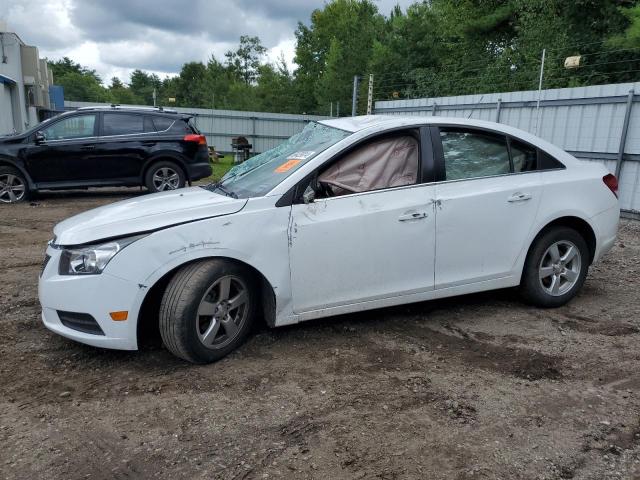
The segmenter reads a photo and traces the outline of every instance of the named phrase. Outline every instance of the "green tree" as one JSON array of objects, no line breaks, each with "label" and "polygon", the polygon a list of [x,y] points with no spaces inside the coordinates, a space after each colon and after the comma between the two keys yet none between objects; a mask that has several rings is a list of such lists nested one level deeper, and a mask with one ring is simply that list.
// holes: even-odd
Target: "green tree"
[{"label": "green tree", "polygon": [[111,84],[108,89],[109,99],[111,103],[120,104],[135,104],[137,100],[135,96],[131,90],[126,85],[122,83],[118,77],[113,77],[111,80]]},{"label": "green tree", "polygon": [[295,62],[299,65],[296,74],[297,92],[306,99],[302,106],[312,111],[320,107],[325,111],[329,103],[339,101],[342,106],[350,104],[350,86],[354,76],[366,73],[368,63],[372,53],[375,39],[380,35],[385,23],[384,17],[378,13],[377,7],[370,0],[334,0],[311,14],[311,22],[309,26],[300,23],[296,32],[297,41]]},{"label": "green tree", "polygon": [[258,70],[261,64],[261,60],[266,52],[266,48],[261,43],[259,37],[242,35],[240,38],[240,46],[234,51],[229,51],[224,55],[227,59],[227,66],[231,72],[244,81],[246,85],[254,84],[259,74]]}]

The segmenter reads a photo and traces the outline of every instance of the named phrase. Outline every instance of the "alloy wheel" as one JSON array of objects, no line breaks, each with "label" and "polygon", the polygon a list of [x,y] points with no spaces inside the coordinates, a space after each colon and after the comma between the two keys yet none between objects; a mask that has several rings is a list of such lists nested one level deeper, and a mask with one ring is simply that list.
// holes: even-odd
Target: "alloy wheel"
[{"label": "alloy wheel", "polygon": [[565,240],[561,240],[554,243],[547,249],[542,257],[539,267],[539,278],[541,286],[546,293],[553,296],[561,296],[571,290],[578,280],[580,275],[582,265],[580,252],[576,245],[569,241]]},{"label": "alloy wheel", "polygon": [[4,203],[12,203],[20,201],[24,198],[26,191],[26,186],[21,178],[13,174],[9,173],[0,175],[0,201]]},{"label": "alloy wheel", "polygon": [[153,175],[152,180],[156,191],[174,190],[178,188],[180,183],[180,179],[178,173],[173,169],[169,167],[162,167],[157,170]]},{"label": "alloy wheel", "polygon": [[223,348],[234,340],[246,322],[249,310],[249,297],[247,285],[238,277],[229,275],[220,278],[207,290],[200,302],[197,312],[196,326],[198,337],[205,347],[213,349]]}]

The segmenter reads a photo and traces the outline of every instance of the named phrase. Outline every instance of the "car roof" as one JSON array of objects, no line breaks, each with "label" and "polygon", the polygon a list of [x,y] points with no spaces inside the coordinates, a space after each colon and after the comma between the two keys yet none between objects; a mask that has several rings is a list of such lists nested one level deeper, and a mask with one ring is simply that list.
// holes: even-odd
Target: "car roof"
[{"label": "car roof", "polygon": [[135,107],[115,105],[107,106],[100,105],[98,106],[91,106],[81,107],[73,111],[96,111],[126,113],[162,114],[177,115],[181,117],[187,117],[192,116],[187,114],[181,114],[175,110],[171,109],[166,109],[162,107]]},{"label": "car roof", "polygon": [[321,120],[320,123],[336,128],[354,133],[362,130],[369,129],[382,130],[411,125],[438,124],[456,125],[483,128],[502,131],[511,129],[518,130],[503,124],[473,119],[454,117],[424,116],[400,115],[365,115],[363,116],[345,117]]}]

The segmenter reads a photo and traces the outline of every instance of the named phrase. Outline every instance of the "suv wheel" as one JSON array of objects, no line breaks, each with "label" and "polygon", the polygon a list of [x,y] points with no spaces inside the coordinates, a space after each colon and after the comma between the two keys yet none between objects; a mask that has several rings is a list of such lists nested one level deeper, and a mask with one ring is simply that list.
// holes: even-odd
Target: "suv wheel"
[{"label": "suv wheel", "polygon": [[540,237],[533,246],[526,260],[522,279],[521,290],[523,296],[528,302],[541,307],[557,307],[565,304],[575,296],[584,283],[588,271],[589,261],[589,253],[587,245],[583,237],[576,231],[567,227],[557,227],[551,229]]},{"label": "suv wheel", "polygon": [[257,309],[257,290],[254,281],[244,268],[234,263],[218,259],[209,259],[188,264],[178,271],[167,286],[160,307],[160,331],[165,347],[178,357],[193,363],[210,363],[223,357],[242,344],[251,329]]},{"label": "suv wheel", "polygon": [[152,165],[148,170],[145,176],[145,184],[149,191],[153,193],[181,188],[185,186],[185,176],[181,168],[173,162],[167,161],[161,161]]},{"label": "suv wheel", "polygon": [[28,196],[29,190],[28,192],[27,181],[21,172],[14,168],[1,166],[0,169],[0,203],[16,203],[25,200]]}]

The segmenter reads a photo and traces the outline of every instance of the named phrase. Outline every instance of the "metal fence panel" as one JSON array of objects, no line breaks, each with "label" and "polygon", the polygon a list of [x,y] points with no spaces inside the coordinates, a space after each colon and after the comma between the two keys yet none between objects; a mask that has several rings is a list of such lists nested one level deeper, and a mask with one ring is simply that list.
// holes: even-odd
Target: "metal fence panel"
[{"label": "metal fence panel", "polygon": [[[244,136],[253,146],[253,152],[260,153],[275,147],[284,140],[301,131],[307,122],[327,118],[320,116],[271,113],[267,112],[252,112],[181,107],[166,107],[179,112],[193,115],[195,125],[202,133],[206,135],[208,144],[215,147],[220,152],[231,152],[231,142],[233,137]],[[74,109],[89,106],[109,106],[105,103],[100,103],[65,101],[65,109]],[[148,106],[138,106],[148,108]]]},{"label": "metal fence panel", "polygon": [[631,107],[619,178],[621,209],[636,213],[640,213],[640,104],[640,82],[630,83],[543,90],[540,96],[540,109],[535,108],[538,97],[538,91],[526,91],[403,100],[379,101],[375,104],[375,114],[440,116],[470,118],[493,121],[499,116],[499,122],[533,133],[539,136],[584,160],[601,162],[614,174],[624,129],[629,92],[633,91]]}]

